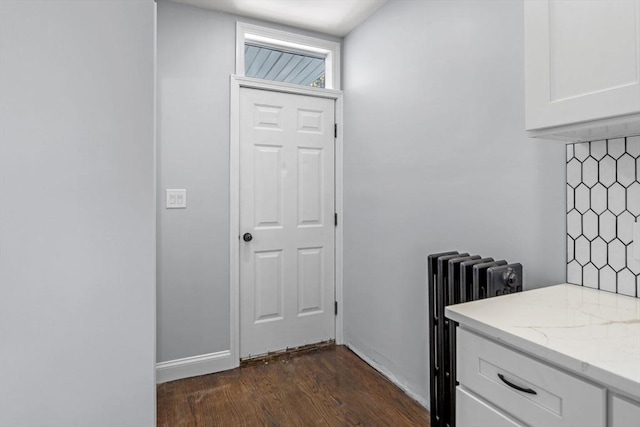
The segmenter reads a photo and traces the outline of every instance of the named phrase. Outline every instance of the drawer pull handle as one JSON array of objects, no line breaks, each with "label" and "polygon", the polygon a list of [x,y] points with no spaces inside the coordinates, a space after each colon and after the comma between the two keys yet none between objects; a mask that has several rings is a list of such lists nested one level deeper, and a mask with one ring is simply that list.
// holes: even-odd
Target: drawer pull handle
[{"label": "drawer pull handle", "polygon": [[512,383],[506,379],[505,378],[502,374],[498,373],[498,377],[506,384],[510,387],[522,392],[536,395],[537,393],[536,391],[530,388],[524,388]]}]

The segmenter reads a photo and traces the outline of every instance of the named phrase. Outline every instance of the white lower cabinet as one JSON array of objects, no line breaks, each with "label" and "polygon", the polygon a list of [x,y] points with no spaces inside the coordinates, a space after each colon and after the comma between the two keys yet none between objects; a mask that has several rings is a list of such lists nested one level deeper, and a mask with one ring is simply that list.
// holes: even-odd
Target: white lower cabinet
[{"label": "white lower cabinet", "polygon": [[640,403],[635,403],[615,395],[611,395],[610,407],[610,427],[636,427],[640,426]]},{"label": "white lower cabinet", "polygon": [[553,286],[445,307],[445,316],[457,326],[456,367],[456,427],[504,426],[551,427],[640,427],[640,327],[640,299],[569,284]]},{"label": "white lower cabinet", "polygon": [[458,426],[479,427],[522,427],[522,425],[513,420],[473,395],[459,387],[456,388],[456,421]]},{"label": "white lower cabinet", "polygon": [[[498,425],[518,425],[512,419],[529,426],[560,427],[568,426],[593,427],[606,427],[606,388],[599,386],[534,359],[463,329],[459,329],[457,336],[457,377],[461,399],[456,402],[459,427],[478,426],[476,415],[481,413],[483,418],[489,416],[486,408],[482,406],[483,401],[495,412],[492,417],[502,416],[511,423]],[[464,390],[468,390],[482,400],[474,399]]]}]

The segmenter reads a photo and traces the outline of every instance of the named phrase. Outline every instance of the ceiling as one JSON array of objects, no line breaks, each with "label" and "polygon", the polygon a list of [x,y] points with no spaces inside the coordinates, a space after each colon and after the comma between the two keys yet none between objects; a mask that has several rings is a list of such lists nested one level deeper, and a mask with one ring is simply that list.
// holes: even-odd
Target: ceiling
[{"label": "ceiling", "polygon": [[263,20],[280,24],[292,26],[336,36],[343,37],[378,10],[388,0],[171,0],[174,1],[199,7]]}]

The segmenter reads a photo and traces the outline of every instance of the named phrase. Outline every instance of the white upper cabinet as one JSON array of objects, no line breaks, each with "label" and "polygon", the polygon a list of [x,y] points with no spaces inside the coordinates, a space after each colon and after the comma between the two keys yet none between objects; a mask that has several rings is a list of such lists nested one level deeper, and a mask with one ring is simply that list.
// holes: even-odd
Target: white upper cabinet
[{"label": "white upper cabinet", "polygon": [[526,129],[530,132],[530,136],[579,141],[585,141],[640,133],[640,0],[525,0]]}]

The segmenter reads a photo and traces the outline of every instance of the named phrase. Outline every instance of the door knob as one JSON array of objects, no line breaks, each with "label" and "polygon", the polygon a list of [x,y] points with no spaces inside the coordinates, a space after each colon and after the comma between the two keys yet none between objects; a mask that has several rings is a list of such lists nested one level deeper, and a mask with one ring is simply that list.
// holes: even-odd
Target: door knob
[{"label": "door knob", "polygon": [[253,238],[251,234],[252,233],[245,233],[243,236],[243,240],[246,242],[250,242]]}]

